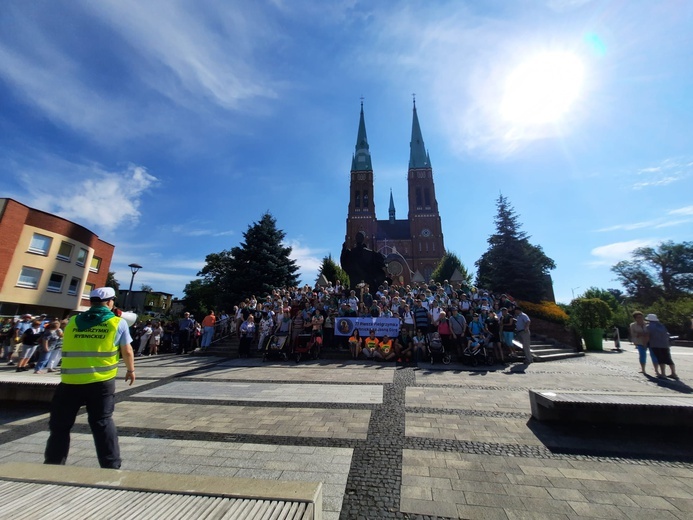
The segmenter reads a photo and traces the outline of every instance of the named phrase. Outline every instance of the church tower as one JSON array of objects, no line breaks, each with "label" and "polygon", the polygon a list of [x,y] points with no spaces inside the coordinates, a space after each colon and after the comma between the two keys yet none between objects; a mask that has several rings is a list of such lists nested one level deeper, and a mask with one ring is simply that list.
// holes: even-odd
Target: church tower
[{"label": "church tower", "polygon": [[349,248],[354,247],[356,234],[360,231],[365,234],[365,245],[370,248],[374,248],[376,221],[375,207],[373,197],[374,190],[373,171],[366,131],[363,107],[362,101],[355,152],[352,158],[352,164],[350,176],[350,194],[348,210],[345,242]]},{"label": "church tower", "polygon": [[408,175],[408,195],[409,207],[408,218],[410,225],[412,245],[410,269],[421,274],[428,281],[433,271],[445,252],[444,247],[441,219],[439,214],[432,169],[429,155],[425,147],[414,100],[413,116]]},{"label": "church tower", "polygon": [[355,152],[353,156],[350,177],[350,191],[345,240],[346,247],[350,249],[356,245],[356,235],[363,231],[365,246],[386,256],[388,274],[394,284],[405,285],[415,281],[428,281],[433,271],[445,253],[441,224],[429,155],[424,145],[415,104],[413,110],[413,117],[408,175],[408,214],[406,219],[397,219],[394,198],[391,189],[387,219],[378,220],[375,213],[374,196],[374,177],[365,124],[362,102]]}]

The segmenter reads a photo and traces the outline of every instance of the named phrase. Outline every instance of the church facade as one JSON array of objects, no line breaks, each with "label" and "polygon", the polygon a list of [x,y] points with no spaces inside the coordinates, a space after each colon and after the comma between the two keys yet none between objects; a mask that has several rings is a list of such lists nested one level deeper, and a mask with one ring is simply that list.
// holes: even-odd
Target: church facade
[{"label": "church facade", "polygon": [[393,196],[390,192],[389,218],[377,220],[374,202],[374,178],[362,103],[356,145],[350,175],[350,189],[345,241],[348,248],[354,247],[357,234],[363,232],[366,246],[383,254],[386,258],[388,273],[394,283],[406,285],[418,281],[428,281],[433,271],[445,253],[441,221],[435,191],[435,187],[429,154],[425,147],[414,102],[409,164],[407,176],[408,190],[408,211],[406,219],[397,219]]}]

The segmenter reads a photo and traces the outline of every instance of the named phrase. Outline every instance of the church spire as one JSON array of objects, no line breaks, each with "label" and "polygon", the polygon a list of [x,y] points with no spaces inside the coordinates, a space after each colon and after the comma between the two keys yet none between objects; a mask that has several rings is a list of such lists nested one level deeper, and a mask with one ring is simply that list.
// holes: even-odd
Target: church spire
[{"label": "church spire", "polygon": [[360,117],[355,153],[352,159],[352,171],[372,171],[372,166],[366,132],[363,105],[363,99],[362,97],[361,106]]},{"label": "church spire", "polygon": [[395,207],[392,193],[392,189],[390,189],[390,193],[389,214],[389,219],[390,223],[394,223],[395,221]]},{"label": "church spire", "polygon": [[426,150],[424,144],[416,109],[415,101],[414,99],[413,108],[413,115],[412,132],[410,146],[410,155],[409,168],[431,168],[430,159]]}]

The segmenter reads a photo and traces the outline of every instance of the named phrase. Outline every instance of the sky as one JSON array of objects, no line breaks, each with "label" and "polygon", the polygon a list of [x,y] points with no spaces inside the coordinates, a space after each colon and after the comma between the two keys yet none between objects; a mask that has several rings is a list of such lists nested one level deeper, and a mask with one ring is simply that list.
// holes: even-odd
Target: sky
[{"label": "sky", "polygon": [[557,301],[567,303],[590,287],[621,288],[610,268],[638,247],[693,240],[693,2],[686,0],[403,1],[313,0],[99,0],[3,0],[0,25],[0,195],[82,224],[116,247],[111,268],[124,289],[130,282],[129,262],[142,265],[133,289],[145,284],[178,297],[204,264],[206,255],[239,245],[243,232],[269,210],[300,268],[301,283],[314,284],[322,257],[338,258],[346,230],[350,170],[362,98],[375,178],[374,201],[378,218],[386,219],[391,188],[398,218],[407,218],[406,184],[414,93],[425,145],[430,155],[446,246],[470,271],[487,248],[499,194],[506,196],[518,215],[523,230],[557,263],[552,273]]}]

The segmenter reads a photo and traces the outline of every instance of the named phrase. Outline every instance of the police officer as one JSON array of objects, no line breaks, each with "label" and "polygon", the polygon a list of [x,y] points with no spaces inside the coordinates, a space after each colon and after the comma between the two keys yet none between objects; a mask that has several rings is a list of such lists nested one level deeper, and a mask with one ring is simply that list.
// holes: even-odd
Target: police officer
[{"label": "police officer", "polygon": [[90,294],[91,309],[72,318],[66,327],[64,334],[61,373],[61,381],[53,398],[49,424],[50,434],[46,447],[44,464],[65,464],[69,451],[70,431],[81,406],[86,405],[88,419],[93,435],[99,464],[103,468],[120,469],[121,461],[116,428],[112,416],[115,404],[115,383],[120,351],[126,366],[125,381],[131,385],[135,381],[134,358],[128,326],[125,320],[114,314],[115,290],[109,287],[93,289]]}]

